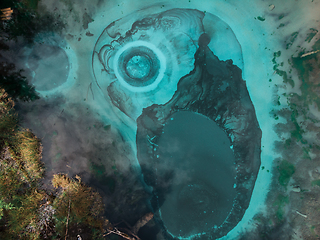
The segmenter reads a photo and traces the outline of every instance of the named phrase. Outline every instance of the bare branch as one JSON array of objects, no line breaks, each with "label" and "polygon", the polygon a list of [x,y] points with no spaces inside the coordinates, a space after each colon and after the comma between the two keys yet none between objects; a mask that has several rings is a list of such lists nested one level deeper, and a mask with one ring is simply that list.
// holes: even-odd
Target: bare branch
[{"label": "bare branch", "polygon": [[139,240],[139,238],[133,238],[131,237],[127,234],[120,231],[116,228],[112,229],[114,230],[106,230],[109,232],[103,236],[106,236],[112,233],[113,234],[115,234],[122,237],[123,238],[130,240]]},{"label": "bare branch", "polygon": [[146,224],[153,218],[154,214],[150,212],[151,213],[148,213],[141,218],[141,219],[137,221],[137,223],[133,226],[132,231],[135,234],[137,234],[140,228],[144,226]]},{"label": "bare branch", "polygon": [[68,228],[68,224],[70,213],[70,211],[71,199],[69,199],[68,214],[67,218],[66,227],[65,240],[67,239]]}]

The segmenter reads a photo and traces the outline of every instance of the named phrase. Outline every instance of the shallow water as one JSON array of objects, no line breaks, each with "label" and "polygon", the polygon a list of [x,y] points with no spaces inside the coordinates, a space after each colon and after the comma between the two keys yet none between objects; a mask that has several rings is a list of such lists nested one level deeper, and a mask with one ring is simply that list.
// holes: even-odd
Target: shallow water
[{"label": "shallow water", "polygon": [[69,73],[69,60],[67,55],[63,49],[54,45],[37,44],[33,49],[28,58],[27,64],[29,68],[32,72],[33,77],[31,82],[35,87],[39,91],[48,91],[56,88],[60,86],[67,81]]}]

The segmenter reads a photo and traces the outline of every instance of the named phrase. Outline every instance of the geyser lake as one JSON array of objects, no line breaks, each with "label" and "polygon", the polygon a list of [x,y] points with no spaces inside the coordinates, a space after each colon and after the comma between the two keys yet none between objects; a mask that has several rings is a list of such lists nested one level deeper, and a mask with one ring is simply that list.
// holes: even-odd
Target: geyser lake
[{"label": "geyser lake", "polygon": [[171,115],[167,122],[159,139],[158,146],[156,150],[159,163],[158,168],[169,168],[174,169],[174,174],[170,189],[165,198],[164,204],[160,206],[161,216],[169,232],[176,236],[188,236],[202,232],[206,232],[211,229],[219,227],[227,217],[233,206],[233,200],[236,194],[235,185],[235,178],[236,174],[235,165],[235,159],[230,142],[225,132],[212,120],[202,115],[193,112],[185,111],[180,111]]}]

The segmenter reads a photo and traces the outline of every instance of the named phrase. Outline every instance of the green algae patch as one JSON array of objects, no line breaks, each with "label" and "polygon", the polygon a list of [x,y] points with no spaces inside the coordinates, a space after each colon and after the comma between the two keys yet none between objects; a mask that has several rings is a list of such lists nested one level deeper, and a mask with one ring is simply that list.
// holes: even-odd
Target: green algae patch
[{"label": "green algae patch", "polygon": [[285,207],[289,202],[289,197],[281,194],[279,194],[273,205],[277,208],[275,209],[277,209],[275,214],[278,220],[281,221],[284,219],[285,211]]},{"label": "green algae patch", "polygon": [[295,86],[294,81],[290,78],[288,77],[287,72],[283,71],[284,70],[275,69],[276,74],[277,74],[283,78],[284,83],[288,83],[293,87]]},{"label": "green algae patch", "polygon": [[25,0],[23,1],[29,9],[34,9],[35,11],[38,7],[38,4],[39,0]]},{"label": "green algae patch", "polygon": [[91,163],[90,167],[90,171],[94,174],[95,177],[99,178],[104,175],[106,171],[105,166],[101,165],[96,165],[98,164]]},{"label": "green algae patch", "polygon": [[312,32],[310,32],[305,40],[306,42],[310,43],[313,38],[318,32],[318,30],[313,28],[310,28],[310,31]]},{"label": "green algae patch", "polygon": [[276,58],[281,56],[281,51],[276,51],[278,52],[274,52],[274,55],[273,62],[276,63],[274,62]]},{"label": "green algae patch", "polygon": [[58,162],[61,158],[62,154],[60,153],[58,153],[54,156],[53,161],[54,162]]},{"label": "green algae patch", "polygon": [[297,37],[299,33],[300,32],[293,32],[286,42],[286,49],[289,49],[293,44]]},{"label": "green algae patch", "polygon": [[311,182],[311,185],[314,186],[319,186],[320,188],[320,179],[316,180],[315,180]]},{"label": "green algae patch", "polygon": [[310,227],[310,232],[311,230],[312,235],[318,239],[319,237],[319,235],[317,235],[315,229],[316,229],[316,225],[315,227],[314,225]]},{"label": "green algae patch", "polygon": [[288,185],[290,179],[294,173],[295,172],[295,168],[294,165],[289,162],[285,160],[283,160],[278,167],[277,167],[280,174],[278,180],[280,184],[281,185],[285,187]]},{"label": "green algae patch", "polygon": [[110,124],[103,127],[105,131],[109,131],[107,130],[111,129],[111,125]]},{"label": "green algae patch", "polygon": [[291,117],[291,122],[294,124],[295,128],[295,129],[290,132],[291,134],[291,138],[295,138],[298,141],[304,142],[302,134],[304,133],[304,131],[299,124],[297,120],[297,118],[299,114],[297,108],[301,107],[293,103],[291,103],[290,106],[291,112],[292,110]]},{"label": "green algae patch", "polygon": [[312,49],[316,51],[316,50],[320,50],[320,39],[316,41],[312,48]]},{"label": "green algae patch", "polygon": [[116,180],[112,177],[107,175],[105,165],[95,164],[91,162],[90,166],[90,170],[94,177],[100,185],[105,186],[106,186],[111,193],[113,193],[115,190],[116,184]]},{"label": "green algae patch", "polygon": [[264,18],[260,16],[259,16],[256,18],[260,21],[265,21],[265,18]]},{"label": "green algae patch", "polygon": [[283,63],[278,64],[276,59],[280,57],[281,55],[281,51],[276,51],[278,52],[274,52],[272,62],[274,64],[273,69],[275,72],[277,74],[283,78],[283,82],[285,83],[289,83],[293,88],[295,85],[295,84],[292,78],[288,77],[288,75],[286,71],[281,70],[277,67],[282,66],[283,66]]},{"label": "green algae patch", "polygon": [[[300,98],[301,102],[305,103],[305,107],[306,106],[315,102],[319,109],[320,107],[320,100],[318,94],[318,85],[314,78],[311,78],[312,75],[311,75],[314,70],[320,68],[320,54],[318,53],[316,54],[311,55],[304,57],[300,57],[292,58],[292,66],[297,70],[299,79],[301,80],[301,87],[300,85],[301,94]],[[320,47],[320,41],[319,43],[319,49]]]}]

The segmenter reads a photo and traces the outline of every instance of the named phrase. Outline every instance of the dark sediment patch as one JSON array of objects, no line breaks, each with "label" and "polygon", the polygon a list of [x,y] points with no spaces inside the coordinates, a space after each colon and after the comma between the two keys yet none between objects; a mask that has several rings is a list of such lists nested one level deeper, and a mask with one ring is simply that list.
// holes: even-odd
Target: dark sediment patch
[{"label": "dark sediment patch", "polygon": [[[137,139],[138,159],[140,163],[145,182],[153,188],[154,197],[150,200],[154,210],[158,210],[164,203],[172,190],[172,182],[177,168],[168,168],[159,174],[157,173],[157,169],[161,168],[161,163],[157,157],[158,152],[154,150],[158,144],[164,129],[166,123],[173,113],[180,111],[187,111],[202,114],[215,122],[227,135],[231,143],[235,158],[234,166],[236,171],[235,184],[236,195],[233,201],[233,207],[226,220],[223,224],[215,228],[213,226],[203,235],[201,235],[201,239],[211,238],[218,238],[227,234],[242,218],[249,204],[260,164],[261,140],[261,132],[256,117],[254,107],[249,96],[245,83],[241,77],[241,71],[238,67],[233,65],[231,60],[225,61],[220,61],[205,44],[201,44],[195,55],[195,67],[193,71],[180,79],[177,90],[171,100],[163,105],[153,105],[144,109],[142,114],[137,120],[138,127],[137,132]],[[155,215],[164,229],[166,224],[163,220],[160,215]],[[172,238],[169,233],[167,236],[168,240]],[[195,229],[194,233],[200,233]]]}]

